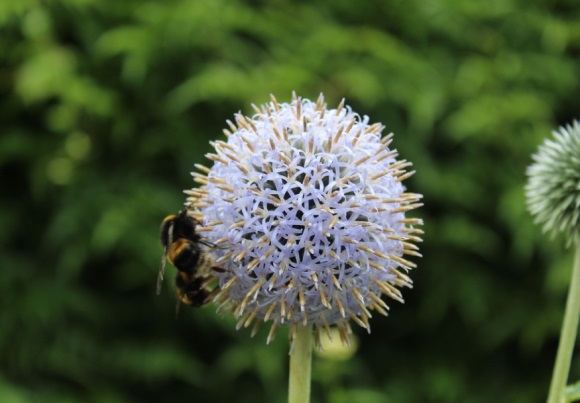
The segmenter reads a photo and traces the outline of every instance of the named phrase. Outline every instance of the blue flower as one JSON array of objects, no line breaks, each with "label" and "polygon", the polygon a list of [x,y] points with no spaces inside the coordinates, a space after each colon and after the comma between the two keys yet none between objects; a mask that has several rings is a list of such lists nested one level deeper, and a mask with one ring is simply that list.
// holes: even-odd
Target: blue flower
[{"label": "blue flower", "polygon": [[412,287],[412,282],[406,273],[416,266],[407,256],[421,256],[415,243],[421,241],[420,219],[406,217],[407,212],[420,206],[421,195],[407,192],[402,182],[414,173],[405,171],[412,163],[397,159],[397,151],[390,148],[392,133],[381,138],[382,124],[370,124],[367,116],[361,117],[342,102],[336,109],[327,109],[322,95],[314,102],[294,96],[291,103],[278,103],[275,99],[260,108],[254,107],[256,114],[250,118],[238,113],[226,132],[227,140],[212,143],[217,152],[206,156],[214,163],[211,169],[196,165],[203,173],[192,173],[201,187],[189,191],[189,207],[204,221],[203,235],[223,248],[214,249],[216,264],[226,271],[218,274],[221,293],[216,299],[221,307],[229,307],[239,320],[238,327],[248,327],[252,321],[271,323],[268,343],[279,326],[291,326],[291,339],[298,326],[314,326],[316,335],[336,324],[344,343],[350,342],[350,319],[370,331],[369,319],[373,310],[387,316],[388,307],[382,297],[404,302],[399,287]]}]

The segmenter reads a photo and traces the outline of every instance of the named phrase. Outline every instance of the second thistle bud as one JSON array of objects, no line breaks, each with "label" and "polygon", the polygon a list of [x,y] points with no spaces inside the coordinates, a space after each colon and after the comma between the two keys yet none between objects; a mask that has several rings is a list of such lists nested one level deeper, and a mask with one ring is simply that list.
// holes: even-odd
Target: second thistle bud
[{"label": "second thistle bud", "polygon": [[527,203],[530,211],[535,217],[536,222],[543,224],[544,231],[561,232],[567,236],[567,241],[576,243],[580,242],[580,124],[577,120],[572,124],[553,132],[553,139],[547,139],[533,156],[534,163],[527,168],[528,181],[526,188]]}]

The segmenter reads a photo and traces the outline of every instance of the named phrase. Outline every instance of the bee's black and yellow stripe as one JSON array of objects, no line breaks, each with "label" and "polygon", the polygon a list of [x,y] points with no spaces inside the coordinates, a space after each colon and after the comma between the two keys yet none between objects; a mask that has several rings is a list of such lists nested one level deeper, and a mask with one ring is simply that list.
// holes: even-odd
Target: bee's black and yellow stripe
[{"label": "bee's black and yellow stripe", "polygon": [[187,273],[190,275],[194,275],[197,271],[200,260],[201,250],[197,244],[188,239],[182,238],[177,238],[169,247],[167,251],[167,258],[179,271]]}]

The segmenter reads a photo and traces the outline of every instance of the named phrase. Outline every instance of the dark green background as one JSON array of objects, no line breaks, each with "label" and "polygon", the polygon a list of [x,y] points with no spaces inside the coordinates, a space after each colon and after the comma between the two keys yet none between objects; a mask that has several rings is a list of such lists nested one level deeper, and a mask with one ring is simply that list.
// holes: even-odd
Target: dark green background
[{"label": "dark green background", "polygon": [[[218,317],[212,308],[174,312],[175,299],[168,281],[160,297],[155,296],[155,281],[162,251],[157,238],[161,218],[180,209],[184,201],[183,189],[194,186],[189,173],[210,149],[208,141],[218,138],[235,112],[253,113],[249,104],[267,102],[271,92],[281,101],[289,101],[292,90],[313,99],[322,91],[331,107],[345,97],[349,106],[396,133],[394,145],[418,172],[407,183],[410,190],[424,194],[425,207],[414,214],[424,219],[426,233],[418,268],[412,274],[416,288],[405,291],[406,305],[392,303],[391,317],[373,317],[371,336],[356,328],[360,348],[349,362],[315,358],[313,366],[313,402],[541,402],[546,396],[558,338],[572,256],[561,240],[544,236],[526,211],[523,187],[530,156],[551,130],[580,116],[580,7],[576,0],[500,0],[296,1],[186,0],[140,1],[68,0],[64,1],[2,0],[0,10],[0,402],[282,402],[286,401],[288,348],[285,331],[268,347],[264,328],[251,340],[248,329],[235,331],[233,319]],[[580,379],[580,361],[573,362],[571,379]]]}]

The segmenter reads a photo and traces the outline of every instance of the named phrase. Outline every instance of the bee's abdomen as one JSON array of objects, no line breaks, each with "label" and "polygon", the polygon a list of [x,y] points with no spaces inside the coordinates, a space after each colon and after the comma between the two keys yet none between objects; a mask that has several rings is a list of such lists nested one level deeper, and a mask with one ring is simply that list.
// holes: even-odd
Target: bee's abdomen
[{"label": "bee's abdomen", "polygon": [[202,278],[191,278],[184,273],[179,273],[176,277],[176,289],[177,295],[180,301],[185,304],[194,307],[202,307],[208,303],[213,293],[209,289],[205,288],[205,280]]},{"label": "bee's abdomen", "polygon": [[199,247],[192,242],[184,238],[180,238],[171,245],[168,254],[168,260],[180,271],[185,272],[191,275],[195,274],[196,271],[200,262],[200,252]]}]

